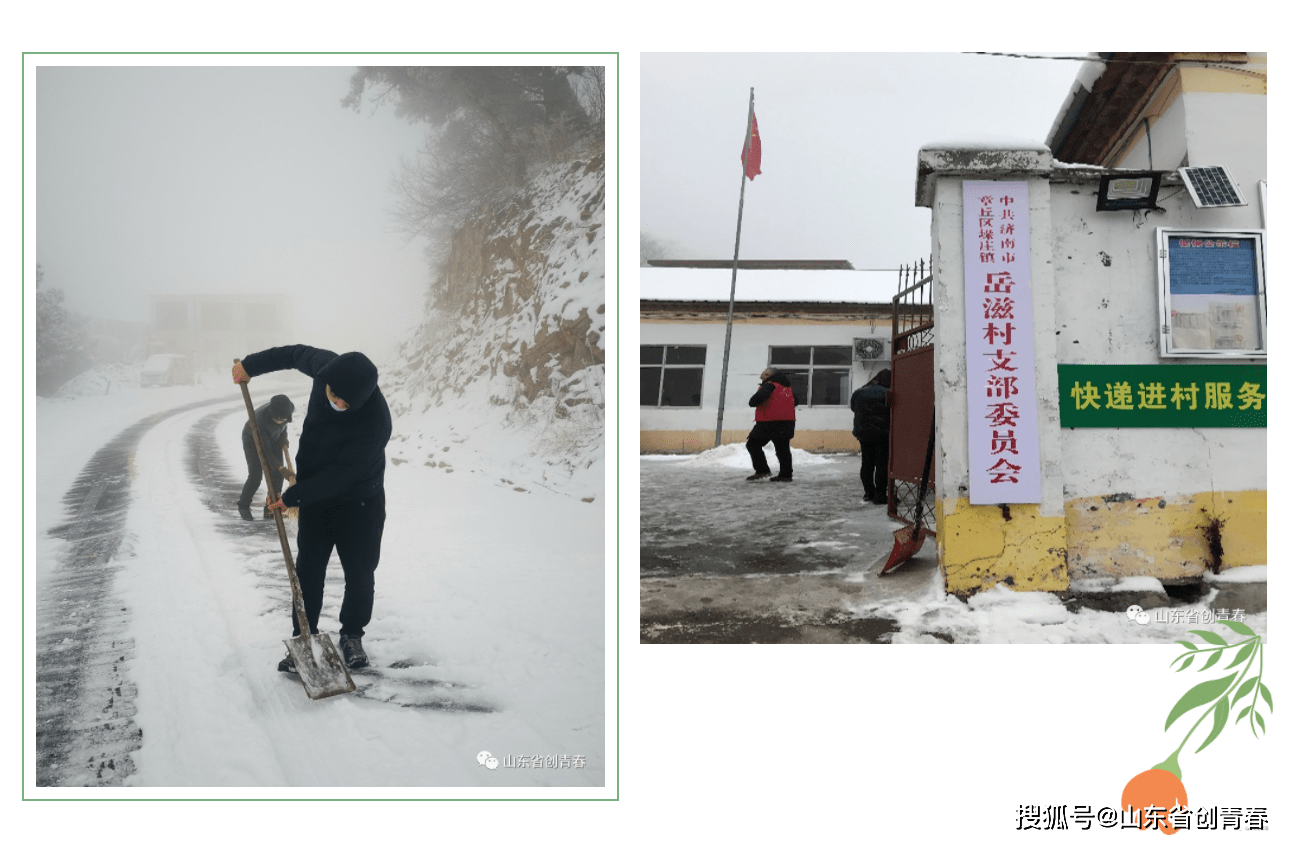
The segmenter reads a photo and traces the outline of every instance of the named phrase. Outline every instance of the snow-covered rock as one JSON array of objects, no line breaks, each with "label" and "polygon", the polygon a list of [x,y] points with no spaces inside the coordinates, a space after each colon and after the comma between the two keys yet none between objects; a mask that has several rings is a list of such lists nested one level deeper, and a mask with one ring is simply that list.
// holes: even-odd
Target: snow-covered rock
[{"label": "snow-covered rock", "polygon": [[449,260],[419,327],[399,346],[398,359],[383,386],[394,414],[394,437],[387,454],[394,463],[418,463],[440,472],[493,472],[501,484],[529,491],[545,489],[593,499],[602,488],[605,421],[605,168],[602,154],[591,158],[554,164],[538,173],[525,191],[472,217],[454,234]]}]

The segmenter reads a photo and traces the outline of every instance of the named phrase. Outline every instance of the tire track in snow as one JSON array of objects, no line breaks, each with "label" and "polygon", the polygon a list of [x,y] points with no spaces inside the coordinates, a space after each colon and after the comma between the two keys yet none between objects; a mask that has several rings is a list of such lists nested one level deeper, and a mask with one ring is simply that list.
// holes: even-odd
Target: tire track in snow
[{"label": "tire track in snow", "polygon": [[[233,537],[263,537],[273,542],[275,550],[279,551],[275,521],[258,519],[247,521],[237,518],[235,504],[242,491],[243,479],[234,477],[226,471],[227,462],[216,438],[216,430],[221,421],[237,411],[244,412],[244,407],[235,409],[218,411],[203,417],[194,424],[185,438],[185,468],[198,491],[200,499],[209,510],[226,518],[218,525],[222,532]],[[254,496],[254,504],[264,500],[266,489],[264,481]],[[255,513],[261,507],[254,507]]]},{"label": "tire track in snow", "polygon": [[214,398],[159,412],[127,428],[95,453],[63,499],[70,521],[49,530],[48,536],[69,542],[47,584],[39,584],[36,608],[36,786],[118,786],[136,769],[131,754],[140,748],[142,733],[134,723],[136,690],[124,667],[134,653],[134,642],[124,634],[131,612],[113,593],[114,575],[122,566],[114,563],[125,541],[124,526],[131,498],[132,461],[140,438],[160,421],[183,412],[230,400]]},{"label": "tire track in snow", "polygon": [[[284,619],[285,637],[289,635],[291,603],[283,554],[278,541],[278,531],[273,520],[246,521],[236,517],[234,504],[242,490],[243,478],[234,478],[225,469],[228,465],[215,435],[221,421],[235,411],[223,410],[205,416],[195,423],[186,437],[185,468],[198,490],[199,497],[209,510],[224,517],[217,527],[225,534],[250,540],[239,547],[246,560],[247,568],[258,577],[258,589],[264,590],[274,603],[272,614]],[[355,696],[404,707],[461,712],[492,713],[495,707],[476,698],[476,690],[471,686],[446,678],[433,662],[422,656],[396,660],[386,666],[375,665],[352,673],[357,689]],[[337,568],[326,581],[324,603],[320,618],[322,630],[326,620],[335,620],[343,598],[343,581]],[[267,494],[264,482],[253,500],[259,500]],[[382,643],[383,637],[372,637],[368,641]],[[290,546],[294,545],[294,538],[290,532]]]},{"label": "tire track in snow", "polygon": [[[231,468],[218,441],[216,432],[222,421],[236,411],[222,410],[205,416],[195,422],[185,437],[185,468],[200,500],[207,509],[221,518],[215,525],[221,533],[238,540],[233,549],[243,557],[247,569],[257,577],[258,589],[266,592],[273,604],[273,609],[265,611],[283,619],[285,629],[290,625],[291,602],[284,558],[275,521],[258,518],[248,521],[238,517],[235,504],[242,491],[242,466]],[[341,603],[341,583],[331,578],[326,585],[324,614]],[[258,503],[265,500],[265,481],[254,495],[254,514],[261,509]],[[286,521],[291,548],[296,543],[291,521]],[[240,472],[237,478],[230,474],[231,470]]]}]

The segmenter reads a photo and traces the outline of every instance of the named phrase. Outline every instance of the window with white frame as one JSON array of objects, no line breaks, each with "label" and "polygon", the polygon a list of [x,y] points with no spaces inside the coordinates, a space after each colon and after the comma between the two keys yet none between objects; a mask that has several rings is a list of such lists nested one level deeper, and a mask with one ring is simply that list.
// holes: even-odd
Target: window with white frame
[{"label": "window with white frame", "polygon": [[852,360],[852,346],[770,346],[770,365],[782,371],[790,380],[795,395],[799,401],[811,407],[822,406],[847,406],[850,401],[850,379]]},{"label": "window with white frame", "polygon": [[701,397],[706,350],[706,346],[669,346],[641,345],[640,350],[641,406],[668,407],[701,407]]}]

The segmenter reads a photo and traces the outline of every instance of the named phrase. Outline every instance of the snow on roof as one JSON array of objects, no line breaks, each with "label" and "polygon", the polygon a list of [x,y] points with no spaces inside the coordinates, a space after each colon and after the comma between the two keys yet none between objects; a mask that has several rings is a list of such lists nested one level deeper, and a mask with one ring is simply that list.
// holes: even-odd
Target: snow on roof
[{"label": "snow on roof", "polygon": [[1039,152],[1050,152],[1049,147],[1038,141],[1015,138],[989,136],[980,140],[940,141],[926,143],[921,146],[919,150],[991,150],[995,151],[1004,150],[1027,150]]},{"label": "snow on roof", "polygon": [[1046,143],[1054,147],[1057,134],[1065,129],[1065,123],[1075,116],[1090,93],[1095,83],[1108,67],[1099,54],[1092,52],[1087,54],[1092,60],[1081,63],[1079,70],[1069,93],[1065,98],[1046,136]]},{"label": "snow on roof", "polygon": [[[736,302],[770,302],[889,303],[898,290],[898,275],[892,272],[821,270],[740,270],[736,276],[735,297]],[[640,268],[640,300],[668,301],[729,302],[732,269],[662,268]]]}]

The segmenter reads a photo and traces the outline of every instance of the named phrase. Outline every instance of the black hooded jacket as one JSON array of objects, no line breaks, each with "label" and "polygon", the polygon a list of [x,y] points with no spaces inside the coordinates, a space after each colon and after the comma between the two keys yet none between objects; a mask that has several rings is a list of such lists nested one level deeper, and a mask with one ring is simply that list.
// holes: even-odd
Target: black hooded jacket
[{"label": "black hooded jacket", "polygon": [[[296,458],[297,483],[285,489],[282,498],[288,508],[334,499],[364,500],[382,491],[386,459],[384,450],[393,430],[388,405],[377,385],[377,370],[365,355],[353,351],[342,355],[304,345],[271,348],[242,358],[243,367],[250,377],[293,368],[313,379]],[[326,398],[325,385],[350,406],[342,412],[335,410]]]},{"label": "black hooded jacket", "polygon": [[884,385],[872,381],[853,393],[850,400],[850,407],[854,414],[853,435],[859,439],[872,441],[887,440],[890,426],[890,413],[888,405],[888,388]]}]

